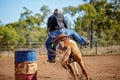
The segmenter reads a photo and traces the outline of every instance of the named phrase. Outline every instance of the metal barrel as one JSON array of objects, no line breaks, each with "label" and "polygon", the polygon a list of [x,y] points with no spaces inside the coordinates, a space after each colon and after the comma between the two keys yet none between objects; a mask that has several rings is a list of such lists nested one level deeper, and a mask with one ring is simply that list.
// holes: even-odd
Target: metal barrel
[{"label": "metal barrel", "polygon": [[36,55],[36,51],[29,50],[23,51],[24,50],[20,51],[15,51],[15,80],[37,80],[37,70]]}]

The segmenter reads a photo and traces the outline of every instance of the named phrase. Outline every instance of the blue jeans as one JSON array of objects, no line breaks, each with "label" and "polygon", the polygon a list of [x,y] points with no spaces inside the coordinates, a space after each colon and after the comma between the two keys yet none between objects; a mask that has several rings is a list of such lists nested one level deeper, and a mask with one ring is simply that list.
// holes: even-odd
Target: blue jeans
[{"label": "blue jeans", "polygon": [[74,38],[77,42],[80,42],[78,43],[84,45],[86,42],[86,40],[81,36],[73,30],[67,29],[68,28],[64,28],[54,31],[50,32],[50,34],[47,39],[45,44],[46,46],[46,48],[48,52],[47,51],[48,56],[48,60],[51,60],[55,58],[55,54],[54,56],[50,50],[51,49],[52,49],[51,45],[53,42],[53,36],[54,38],[63,33],[69,36],[70,38],[70,36]]}]

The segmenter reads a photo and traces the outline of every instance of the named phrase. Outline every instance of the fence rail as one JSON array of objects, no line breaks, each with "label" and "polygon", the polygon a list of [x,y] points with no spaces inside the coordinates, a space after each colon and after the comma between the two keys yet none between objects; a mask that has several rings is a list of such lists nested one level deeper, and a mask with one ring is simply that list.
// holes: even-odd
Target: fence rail
[{"label": "fence rail", "polygon": [[[7,56],[13,55],[11,56],[15,55],[13,54],[15,50],[27,50],[25,49],[29,50],[33,49],[31,50],[36,50],[38,54],[47,54],[47,52],[45,46],[43,42],[39,43],[35,43],[27,44],[22,45],[24,44],[17,44],[14,48],[10,47],[14,44],[6,44],[0,43],[0,56],[8,55]],[[101,55],[116,54],[120,54],[120,44],[115,44],[109,45],[111,44],[99,45],[101,46],[94,44],[92,50],[89,45],[88,47],[87,45],[87,48],[81,47],[79,47],[81,52],[82,52],[82,55]]]}]

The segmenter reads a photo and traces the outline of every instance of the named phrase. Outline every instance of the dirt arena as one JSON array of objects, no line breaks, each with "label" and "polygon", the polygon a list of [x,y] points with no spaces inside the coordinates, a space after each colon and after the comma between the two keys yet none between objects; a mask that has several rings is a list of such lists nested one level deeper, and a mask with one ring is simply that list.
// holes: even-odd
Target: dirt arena
[{"label": "dirt arena", "polygon": [[[85,56],[84,55],[83,60],[85,64],[89,74],[92,80],[120,80],[120,55],[110,55],[108,56]],[[37,80],[72,80],[71,77],[68,72],[58,66],[54,63],[48,63],[47,60],[47,56],[45,55],[39,55],[37,58],[37,67],[38,65],[37,74]],[[1,57],[0,60],[0,80],[15,80],[14,69],[14,57]]]}]

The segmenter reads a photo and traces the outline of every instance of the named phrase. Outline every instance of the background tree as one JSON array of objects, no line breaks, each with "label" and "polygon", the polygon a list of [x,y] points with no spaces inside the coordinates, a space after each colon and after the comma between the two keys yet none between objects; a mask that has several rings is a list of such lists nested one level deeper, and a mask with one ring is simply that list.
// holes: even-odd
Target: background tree
[{"label": "background tree", "polygon": [[18,42],[19,36],[15,30],[15,29],[10,26],[1,26],[0,29],[0,33],[3,37],[1,41],[2,44],[12,44],[8,46],[8,48],[9,46],[12,50]]},{"label": "background tree", "polygon": [[[99,43],[99,45],[105,44],[106,41],[114,41],[115,43],[120,41],[120,2],[119,0],[110,0],[112,1],[104,0],[83,0],[85,1],[89,1],[84,4],[76,6],[78,7],[72,6],[67,6],[63,8],[63,13],[67,21],[69,28],[76,30],[79,34],[89,39],[90,39],[90,35],[91,37],[93,42],[95,41],[95,38]],[[0,27],[0,34],[5,35],[3,36],[7,35],[2,42],[7,43],[11,43],[15,44],[19,43],[23,44],[35,42],[43,42],[45,41],[47,36],[46,29],[46,23],[48,18],[51,14],[51,11],[48,6],[44,5],[40,8],[40,12],[38,13],[33,14],[32,11],[25,7],[23,7],[24,11],[20,14],[20,18],[18,21],[7,24],[1,24]],[[15,35],[13,36],[15,37],[10,40],[8,39],[12,37],[11,36],[10,34]],[[15,40],[11,40],[14,39],[15,38]],[[90,43],[93,44],[95,44],[94,43]],[[11,32],[12,31],[14,32]]]}]

